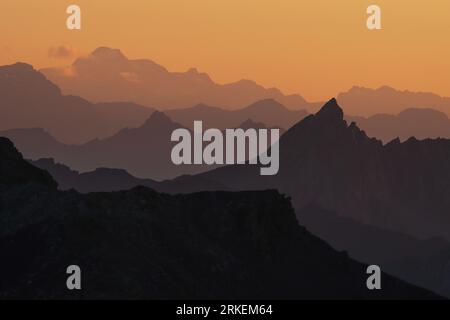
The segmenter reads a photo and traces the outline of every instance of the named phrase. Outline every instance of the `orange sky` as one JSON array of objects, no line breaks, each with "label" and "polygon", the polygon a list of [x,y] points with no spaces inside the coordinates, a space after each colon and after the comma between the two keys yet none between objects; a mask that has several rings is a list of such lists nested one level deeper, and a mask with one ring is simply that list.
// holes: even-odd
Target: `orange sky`
[{"label": "orange sky", "polygon": [[[268,87],[276,86],[286,93],[299,93],[309,100],[324,100],[355,85],[374,87],[385,85],[417,91],[430,91],[450,97],[450,0],[444,0],[266,0],[38,0],[2,0],[0,4],[0,65],[20,61],[28,62],[38,68],[71,63],[71,59],[57,59],[49,56],[49,48],[61,45],[71,46],[79,54],[89,53],[99,46],[119,47],[129,58],[149,58],[173,71],[185,71],[191,67],[196,67],[220,83],[235,81],[243,78],[252,79]],[[66,9],[69,4],[78,4],[82,10],[82,31],[70,31],[65,28]],[[382,9],[383,30],[369,31],[366,27],[366,9],[369,4],[378,4]]]}]

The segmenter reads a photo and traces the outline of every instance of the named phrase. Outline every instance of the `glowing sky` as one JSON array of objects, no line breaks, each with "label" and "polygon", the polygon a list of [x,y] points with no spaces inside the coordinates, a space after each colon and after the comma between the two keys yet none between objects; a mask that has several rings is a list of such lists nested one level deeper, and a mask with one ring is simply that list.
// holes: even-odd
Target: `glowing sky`
[{"label": "glowing sky", "polygon": [[[121,49],[129,58],[149,58],[173,71],[185,71],[193,66],[209,74],[215,81],[222,83],[251,78],[268,87],[276,86],[286,93],[299,93],[309,100],[323,100],[355,85],[374,87],[385,85],[417,91],[430,91],[450,97],[450,0],[444,0],[266,0],[18,0],[0,0],[0,65],[20,61],[28,62],[38,68],[72,63],[74,56],[63,58],[49,52],[50,48],[64,45],[72,48],[75,55],[87,54],[100,45]],[[69,4],[78,4],[82,10],[82,31],[70,31],[66,29],[66,9]],[[378,4],[382,10],[382,30],[369,31],[366,27],[366,7],[371,4]]]}]

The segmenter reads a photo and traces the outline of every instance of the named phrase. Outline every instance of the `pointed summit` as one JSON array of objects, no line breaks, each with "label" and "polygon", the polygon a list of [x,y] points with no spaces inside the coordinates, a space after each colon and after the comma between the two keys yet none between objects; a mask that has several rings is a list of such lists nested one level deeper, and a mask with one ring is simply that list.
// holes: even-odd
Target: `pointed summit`
[{"label": "pointed summit", "polygon": [[145,128],[172,128],[175,124],[172,120],[172,119],[168,117],[165,113],[158,111],[156,111],[152,113],[152,114],[145,122],[142,127]]},{"label": "pointed summit", "polygon": [[335,119],[341,121],[343,120],[344,115],[343,111],[339,105],[338,104],[335,98],[333,98],[327,102],[320,110],[320,111],[316,113],[316,117],[326,119]]},{"label": "pointed summit", "polygon": [[150,116],[150,118],[146,121],[150,121],[167,122],[172,122],[172,121],[164,112],[156,111]]}]

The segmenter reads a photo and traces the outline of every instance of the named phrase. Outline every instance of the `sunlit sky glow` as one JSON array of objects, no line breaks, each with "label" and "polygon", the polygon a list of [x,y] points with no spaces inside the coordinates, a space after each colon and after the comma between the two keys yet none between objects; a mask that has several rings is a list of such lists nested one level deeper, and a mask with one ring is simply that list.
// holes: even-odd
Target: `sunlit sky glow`
[{"label": "sunlit sky glow", "polygon": [[[223,83],[244,79],[252,79],[267,87],[276,86],[286,93],[299,93],[309,100],[323,100],[355,85],[374,87],[389,85],[399,89],[434,92],[450,97],[450,0],[371,0],[188,0],[57,0],[2,0],[0,4],[0,65],[9,64],[19,61],[31,63],[37,68],[70,64],[75,56],[87,54],[99,46],[118,48],[130,58],[149,58],[173,71],[185,71],[192,67],[208,73],[216,82]],[[78,4],[82,10],[82,31],[70,31],[65,28],[66,9],[69,4]],[[378,4],[382,9],[382,30],[370,31],[366,28],[366,7],[371,4]],[[74,56],[58,57],[49,54],[50,48],[61,45],[72,47]]]}]

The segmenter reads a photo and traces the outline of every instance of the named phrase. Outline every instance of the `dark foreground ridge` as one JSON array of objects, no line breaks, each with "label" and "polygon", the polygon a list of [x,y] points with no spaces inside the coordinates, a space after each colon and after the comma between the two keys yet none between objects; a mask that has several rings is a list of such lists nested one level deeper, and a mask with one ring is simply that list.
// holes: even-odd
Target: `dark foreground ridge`
[{"label": "dark foreground ridge", "polygon": [[[142,186],[128,191],[82,195],[73,191],[58,191],[55,184],[46,173],[28,164],[5,138],[0,143],[0,161],[2,177],[6,172],[8,179],[0,180],[0,271],[0,298],[101,298],[151,298],[155,299],[238,298],[357,298],[409,298],[418,299],[437,298],[431,293],[386,275],[382,275],[382,291],[369,291],[366,287],[366,267],[352,260],[344,253],[339,253],[298,225],[290,200],[276,191],[208,192],[174,196],[158,193]],[[66,268],[70,265],[79,265],[82,270],[82,291],[70,291],[66,289]],[[29,180],[24,179],[22,168],[28,168]]]}]

